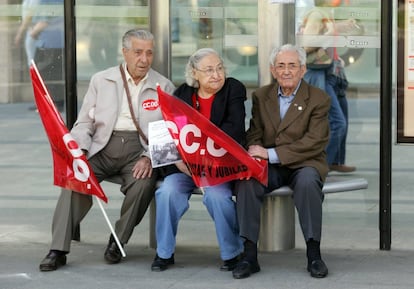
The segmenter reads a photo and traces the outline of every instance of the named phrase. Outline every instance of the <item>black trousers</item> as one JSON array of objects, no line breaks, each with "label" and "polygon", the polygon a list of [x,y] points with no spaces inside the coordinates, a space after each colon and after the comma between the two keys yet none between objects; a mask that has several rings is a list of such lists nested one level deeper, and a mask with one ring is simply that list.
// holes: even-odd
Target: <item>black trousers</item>
[{"label": "black trousers", "polygon": [[248,180],[240,180],[236,182],[235,191],[237,198],[237,211],[240,229],[240,236],[256,243],[258,242],[260,227],[260,212],[264,197],[269,192],[282,186],[287,185],[292,187],[294,203],[297,210],[300,223],[305,242],[312,238],[319,242],[321,238],[322,218],[322,204],[324,197],[322,191],[323,183],[317,170],[312,167],[304,167],[292,170],[288,168],[270,164],[268,174],[268,187],[266,187],[253,178]]}]

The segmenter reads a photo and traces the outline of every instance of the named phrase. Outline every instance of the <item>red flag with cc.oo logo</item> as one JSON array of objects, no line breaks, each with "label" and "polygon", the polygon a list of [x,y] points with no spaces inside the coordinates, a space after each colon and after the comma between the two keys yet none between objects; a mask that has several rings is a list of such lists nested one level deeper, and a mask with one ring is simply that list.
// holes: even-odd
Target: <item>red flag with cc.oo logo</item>
[{"label": "red flag with cc.oo logo", "polygon": [[267,161],[252,158],[242,146],[216,126],[196,110],[181,100],[164,92],[158,85],[157,89],[161,110],[168,129],[182,158],[186,163],[192,174],[192,178],[198,187],[203,187],[217,185],[231,180],[248,178],[253,177],[266,186],[268,180]]},{"label": "red flag with cc.oo logo", "polygon": [[81,193],[97,196],[105,202],[107,202],[107,198],[95,176],[85,156],[72,136],[63,121],[59,112],[54,104],[52,99],[33,60],[30,69],[35,101],[44,127],[50,143],[53,158],[54,176],[54,185]]}]

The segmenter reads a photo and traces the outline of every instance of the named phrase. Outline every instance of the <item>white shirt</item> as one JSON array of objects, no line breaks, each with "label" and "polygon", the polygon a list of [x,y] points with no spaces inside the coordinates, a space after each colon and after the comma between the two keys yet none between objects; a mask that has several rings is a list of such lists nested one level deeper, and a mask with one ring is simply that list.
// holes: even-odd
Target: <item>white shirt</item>
[{"label": "white shirt", "polygon": [[[121,107],[116,124],[115,125],[114,130],[121,131],[135,131],[137,130],[132,118],[129,107],[127,96],[125,89],[124,88],[123,93]],[[138,110],[139,96],[143,86],[146,80],[147,80],[148,74],[136,85],[135,83],[127,70],[125,64],[122,69],[124,69],[128,85],[131,95],[131,100],[134,111],[134,113],[137,118],[139,117],[137,114]]]}]

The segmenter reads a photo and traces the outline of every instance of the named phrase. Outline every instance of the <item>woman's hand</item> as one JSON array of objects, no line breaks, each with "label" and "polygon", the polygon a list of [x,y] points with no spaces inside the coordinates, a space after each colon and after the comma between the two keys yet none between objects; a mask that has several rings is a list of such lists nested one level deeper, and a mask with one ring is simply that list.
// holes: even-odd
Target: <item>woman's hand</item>
[{"label": "woman's hand", "polygon": [[186,164],[182,161],[180,161],[175,164],[178,169],[183,173],[188,174],[186,175],[191,176],[191,173]]}]

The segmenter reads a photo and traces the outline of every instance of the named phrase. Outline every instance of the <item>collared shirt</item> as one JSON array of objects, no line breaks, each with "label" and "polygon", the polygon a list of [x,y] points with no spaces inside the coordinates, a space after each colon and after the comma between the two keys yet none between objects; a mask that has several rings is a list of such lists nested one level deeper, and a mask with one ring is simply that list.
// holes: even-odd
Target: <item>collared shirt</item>
[{"label": "collared shirt", "polygon": [[280,117],[282,121],[286,113],[289,108],[291,103],[294,100],[296,90],[293,95],[285,96],[281,93],[281,89],[279,87],[278,97],[279,103]]},{"label": "collared shirt", "polygon": [[[137,130],[135,125],[132,119],[130,111],[127,97],[125,89],[123,91],[121,107],[116,124],[115,125],[114,130],[123,131],[128,131]],[[148,77],[148,72],[145,77],[136,85],[126,68],[126,64],[124,64],[123,67],[126,77],[131,96],[132,105],[134,110],[135,116],[138,117],[138,111],[139,95],[142,89],[142,88]]]},{"label": "collared shirt", "polygon": [[[282,121],[284,117],[292,102],[296,95],[297,91],[300,88],[301,80],[291,95],[283,95],[282,91],[280,86],[279,85],[278,92],[279,107],[280,113],[280,117]],[[277,164],[281,162],[275,148],[269,148],[270,149],[267,149],[268,153],[269,163],[273,164]]]}]

